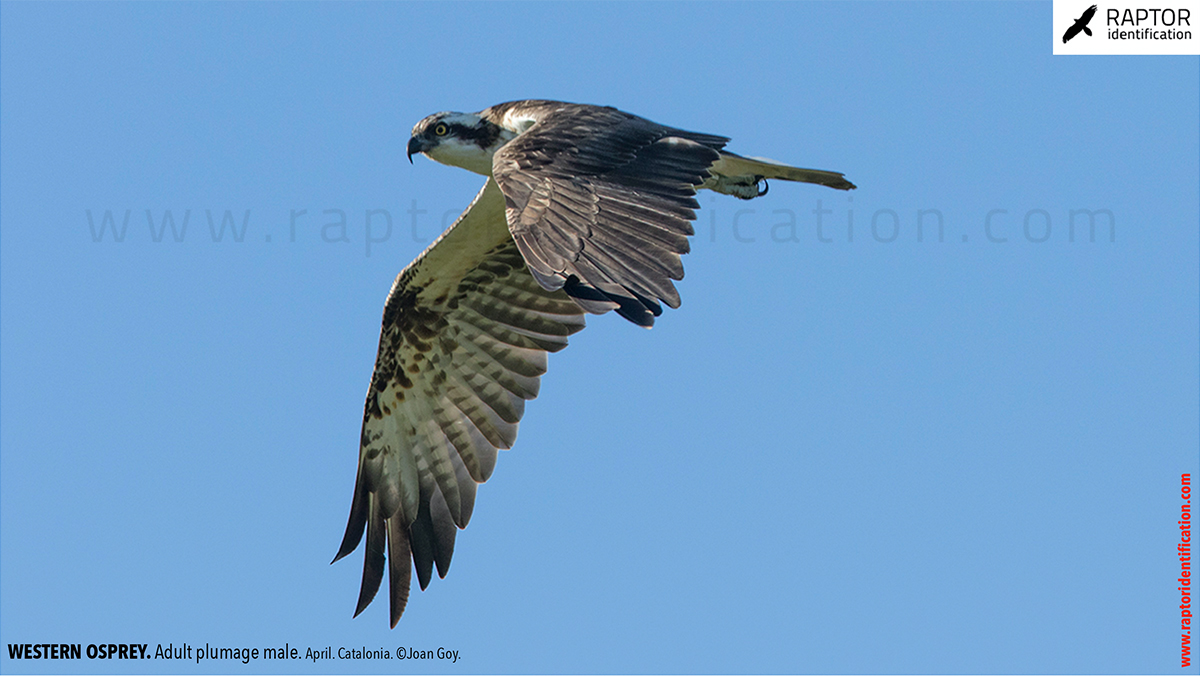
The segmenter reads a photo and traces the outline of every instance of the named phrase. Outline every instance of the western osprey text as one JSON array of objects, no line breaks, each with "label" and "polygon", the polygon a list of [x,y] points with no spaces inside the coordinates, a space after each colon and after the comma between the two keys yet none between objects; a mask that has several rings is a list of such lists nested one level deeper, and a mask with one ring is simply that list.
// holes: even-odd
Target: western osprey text
[{"label": "western osprey text", "polygon": [[373,600],[388,565],[391,627],[395,626],[406,606],[414,567],[422,590],[429,584],[435,564],[440,577],[446,576],[458,529],[466,527],[474,507],[477,485],[490,478],[499,450],[512,447],[526,400],[536,397],[549,353],[564,348],[570,335],[584,328],[584,313],[602,314],[612,310],[637,325],[650,327],[665,305],[677,309],[681,300],[672,280],[683,279],[681,255],[687,253],[700,187],[748,200],[767,193],[767,179],[812,183],[843,190],[856,188],[841,173],[792,167],[723,150],[729,138],[668,127],[610,107],[526,99],[500,104],[475,113],[438,112],[414,126],[406,151],[486,176],[486,183],[461,216],[396,277],[385,304],[377,359],[365,402],[357,475],[348,524],[335,562],[355,550],[366,532],[365,562],[355,617]]}]

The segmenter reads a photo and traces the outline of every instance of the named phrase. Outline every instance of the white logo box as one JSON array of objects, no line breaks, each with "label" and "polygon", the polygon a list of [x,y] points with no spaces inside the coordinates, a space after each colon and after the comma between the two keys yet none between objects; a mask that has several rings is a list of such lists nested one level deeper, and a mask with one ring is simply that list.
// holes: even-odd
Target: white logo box
[{"label": "white logo box", "polygon": [[[1082,0],[1054,0],[1052,35],[1054,55],[1200,55],[1200,0],[1118,0],[1113,2]],[[1063,37],[1093,4],[1097,8],[1087,25],[1090,35],[1085,30],[1074,31],[1070,40],[1064,43]]]}]

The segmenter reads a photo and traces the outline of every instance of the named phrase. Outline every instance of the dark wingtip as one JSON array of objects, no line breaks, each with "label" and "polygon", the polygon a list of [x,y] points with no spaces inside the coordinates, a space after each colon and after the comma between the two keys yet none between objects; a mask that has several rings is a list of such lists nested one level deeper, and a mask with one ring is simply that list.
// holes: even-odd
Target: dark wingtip
[{"label": "dark wingtip", "polygon": [[[618,315],[637,325],[647,329],[652,328],[655,322],[655,314],[649,309],[641,303],[636,300],[610,296],[610,298],[614,300],[620,304],[616,311]],[[661,308],[659,308],[659,314],[661,314]]]},{"label": "dark wingtip", "polygon": [[358,617],[370,604],[373,600],[378,590],[378,584],[375,588],[371,589],[367,586],[361,587],[359,596],[353,618]]},{"label": "dark wingtip", "polygon": [[587,301],[600,301],[618,304],[615,310],[618,315],[635,324],[647,328],[652,327],[656,317],[662,314],[661,305],[651,299],[614,295],[588,285],[572,274],[567,278],[562,288],[569,296]]},{"label": "dark wingtip", "polygon": [[386,521],[383,517],[378,501],[372,500],[368,507],[371,513],[371,517],[368,521],[363,571],[359,597],[354,616],[357,617],[373,600],[380,586],[383,576],[385,561],[386,535]]},{"label": "dark wingtip", "polygon": [[424,591],[428,586],[431,580],[434,561],[435,542],[432,522],[428,500],[424,500],[421,504],[416,518],[409,527],[409,543],[413,564],[417,574],[420,589]]},{"label": "dark wingtip", "polygon": [[352,503],[347,525],[342,542],[337,553],[332,561],[331,565],[354,551],[360,543],[367,525],[368,517],[368,493],[363,489],[360,475],[356,480]]},{"label": "dark wingtip", "polygon": [[330,566],[350,554],[358,547],[365,529],[365,523],[359,524],[355,523],[354,515],[352,512],[350,524],[337,553],[330,563]]},{"label": "dark wingtip", "polygon": [[394,630],[406,607],[410,591],[412,566],[411,551],[407,526],[401,524],[399,519],[391,519],[388,524],[389,599],[390,626]]}]

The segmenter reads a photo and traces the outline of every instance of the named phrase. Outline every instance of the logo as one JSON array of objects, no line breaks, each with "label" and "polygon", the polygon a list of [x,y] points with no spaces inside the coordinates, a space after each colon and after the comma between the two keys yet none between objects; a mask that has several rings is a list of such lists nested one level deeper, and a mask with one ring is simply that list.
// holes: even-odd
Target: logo
[{"label": "logo", "polygon": [[1049,37],[1052,44],[1052,53],[1059,55],[1200,55],[1200,0],[1053,0]]},{"label": "logo", "polygon": [[1067,30],[1061,39],[1064,44],[1076,36],[1082,31],[1088,36],[1092,36],[1092,31],[1088,28],[1088,24],[1097,12],[1097,5],[1091,5]]}]

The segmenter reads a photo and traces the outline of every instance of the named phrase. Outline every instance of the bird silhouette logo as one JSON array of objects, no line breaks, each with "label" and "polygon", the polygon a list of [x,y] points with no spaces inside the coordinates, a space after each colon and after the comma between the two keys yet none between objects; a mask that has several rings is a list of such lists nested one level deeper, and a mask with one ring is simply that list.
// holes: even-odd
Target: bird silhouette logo
[{"label": "bird silhouette logo", "polygon": [[1068,42],[1082,31],[1090,37],[1093,33],[1087,26],[1094,16],[1097,11],[1097,5],[1092,5],[1067,29],[1062,38],[1063,43]]}]

